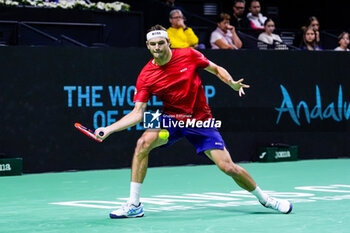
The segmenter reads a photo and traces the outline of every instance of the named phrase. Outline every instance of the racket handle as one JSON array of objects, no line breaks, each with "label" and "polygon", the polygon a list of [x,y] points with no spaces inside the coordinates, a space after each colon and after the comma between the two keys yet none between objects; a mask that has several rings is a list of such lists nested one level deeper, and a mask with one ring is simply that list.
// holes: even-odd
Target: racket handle
[{"label": "racket handle", "polygon": [[104,136],[104,132],[99,132],[99,136],[103,137]]}]

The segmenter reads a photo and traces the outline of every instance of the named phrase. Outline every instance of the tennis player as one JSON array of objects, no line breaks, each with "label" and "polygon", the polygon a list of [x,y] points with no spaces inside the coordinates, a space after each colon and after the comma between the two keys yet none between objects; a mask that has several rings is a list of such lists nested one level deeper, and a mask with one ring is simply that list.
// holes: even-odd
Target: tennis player
[{"label": "tennis player", "polygon": [[[103,131],[102,141],[112,133],[123,130],[135,125],[143,120],[143,114],[146,109],[148,101],[152,95],[156,95],[163,103],[163,117],[168,117],[172,121],[182,121],[187,119],[199,121],[204,121],[212,119],[211,111],[207,103],[204,90],[196,68],[201,68],[215,75],[234,90],[241,96],[245,94],[244,89],[250,86],[242,83],[243,78],[235,82],[226,70],[210,61],[201,53],[191,48],[177,49],[171,50],[166,28],[156,25],[148,31],[146,44],[153,57],[144,67],[138,77],[134,98],[135,106],[131,112],[116,122],[106,127],[96,129],[96,135]],[[226,174],[232,177],[235,182],[242,188],[248,191],[256,197],[262,205],[282,213],[290,213],[293,205],[287,200],[276,199],[266,194],[260,189],[246,170],[233,162],[230,155],[220,134],[216,128],[212,126],[207,128],[198,128],[194,127],[186,128],[168,128],[170,135],[168,139],[160,139],[158,133],[160,129],[147,129],[137,142],[132,163],[132,170],[129,200],[121,208],[110,213],[110,218],[117,218],[140,217],[144,216],[143,206],[140,201],[140,190],[145,177],[148,165],[148,155],[151,150],[162,145],[168,146],[184,136],[195,146],[198,154],[205,154]]]}]

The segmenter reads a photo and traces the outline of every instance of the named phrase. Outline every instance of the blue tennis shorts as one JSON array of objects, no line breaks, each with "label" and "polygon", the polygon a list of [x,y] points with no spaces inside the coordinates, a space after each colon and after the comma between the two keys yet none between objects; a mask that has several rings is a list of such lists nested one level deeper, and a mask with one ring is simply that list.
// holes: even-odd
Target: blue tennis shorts
[{"label": "blue tennis shorts", "polygon": [[[179,140],[183,137],[187,138],[190,143],[196,147],[196,154],[204,156],[206,150],[215,149],[219,149],[223,150],[226,147],[224,141],[216,127],[202,128],[194,128],[190,127],[188,128],[176,126],[177,127],[163,127],[161,128],[168,129],[169,133],[168,143],[161,147],[167,147],[171,145]],[[163,117],[167,117],[167,119],[171,119],[171,121],[176,122],[177,120],[173,118],[166,115],[161,118],[163,123]],[[169,126],[169,124],[166,125]]]}]

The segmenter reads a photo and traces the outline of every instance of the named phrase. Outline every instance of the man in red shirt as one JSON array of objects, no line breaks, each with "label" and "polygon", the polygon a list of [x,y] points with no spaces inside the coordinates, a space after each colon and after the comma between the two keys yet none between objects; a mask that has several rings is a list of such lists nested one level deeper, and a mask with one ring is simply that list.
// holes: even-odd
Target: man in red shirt
[{"label": "man in red shirt", "polygon": [[[135,125],[143,120],[144,113],[151,95],[156,95],[163,103],[163,117],[177,124],[181,121],[203,122],[213,120],[210,109],[207,103],[202,84],[196,69],[202,68],[215,75],[233,89],[238,92],[240,96],[244,95],[244,88],[249,88],[249,85],[243,84],[243,78],[235,82],[226,70],[210,61],[199,52],[191,48],[171,50],[166,29],[159,25],[152,27],[147,35],[147,46],[153,57],[142,70],[137,81],[134,99],[135,107],[131,112],[118,121],[106,127],[96,129],[95,134],[103,140],[111,134],[128,128]],[[290,213],[292,209],[291,203],[286,200],[278,200],[269,196],[260,189],[246,170],[233,162],[222,138],[215,126],[211,125],[207,127],[168,127],[169,139],[160,139],[159,134],[160,129],[147,129],[138,141],[135,150],[132,163],[132,172],[129,201],[119,209],[110,213],[110,218],[142,217],[144,214],[143,207],[140,201],[140,191],[148,166],[148,155],[151,150],[157,147],[170,145],[182,137],[186,137],[196,148],[198,154],[206,154],[223,172],[232,177],[239,186],[255,195],[263,206],[274,209],[282,213]]]}]

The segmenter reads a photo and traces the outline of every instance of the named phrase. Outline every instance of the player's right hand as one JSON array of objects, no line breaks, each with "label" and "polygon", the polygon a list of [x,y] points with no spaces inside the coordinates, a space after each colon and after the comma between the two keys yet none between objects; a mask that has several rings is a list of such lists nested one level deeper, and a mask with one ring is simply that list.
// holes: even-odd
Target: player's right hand
[{"label": "player's right hand", "polygon": [[106,128],[107,127],[101,127],[97,129],[96,129],[94,133],[95,133],[96,137],[102,140],[106,139],[109,135],[110,134]]}]

